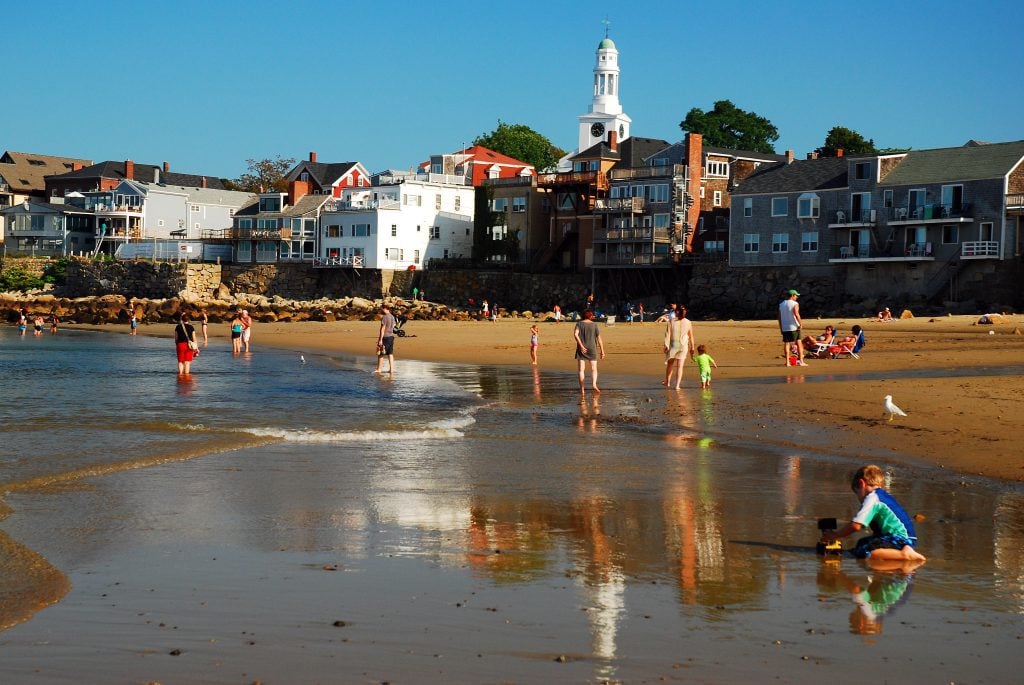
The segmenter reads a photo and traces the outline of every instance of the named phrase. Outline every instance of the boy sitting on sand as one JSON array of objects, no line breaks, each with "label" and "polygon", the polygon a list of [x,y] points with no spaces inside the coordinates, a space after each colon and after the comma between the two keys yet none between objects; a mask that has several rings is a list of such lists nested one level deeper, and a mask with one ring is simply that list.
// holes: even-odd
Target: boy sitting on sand
[{"label": "boy sitting on sand", "polygon": [[874,560],[905,560],[924,561],[925,557],[914,549],[917,539],[911,518],[893,497],[880,486],[884,483],[884,474],[877,465],[868,465],[859,469],[852,477],[851,488],[861,502],[861,507],[851,522],[836,532],[826,532],[824,537],[829,541],[848,536],[867,526],[871,528],[872,535],[859,539],[852,554],[858,558],[870,558]]}]

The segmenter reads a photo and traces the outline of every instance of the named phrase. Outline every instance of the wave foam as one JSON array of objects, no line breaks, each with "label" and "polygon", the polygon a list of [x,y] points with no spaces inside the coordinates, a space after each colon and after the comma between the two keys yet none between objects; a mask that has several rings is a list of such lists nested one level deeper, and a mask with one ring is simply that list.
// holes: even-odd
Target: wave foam
[{"label": "wave foam", "polygon": [[324,431],[271,428],[254,428],[238,429],[239,431],[262,437],[273,437],[289,442],[312,443],[324,443],[343,442],[413,440],[457,438],[463,437],[463,433],[452,428],[445,428],[435,427],[416,430],[392,431]]}]

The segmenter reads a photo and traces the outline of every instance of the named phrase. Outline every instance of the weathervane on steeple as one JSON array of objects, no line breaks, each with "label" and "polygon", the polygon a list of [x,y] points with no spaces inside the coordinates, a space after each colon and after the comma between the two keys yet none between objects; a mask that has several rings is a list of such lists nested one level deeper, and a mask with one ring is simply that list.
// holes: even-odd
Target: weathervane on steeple
[{"label": "weathervane on steeple", "polygon": [[611,22],[607,14],[606,17],[601,21],[605,26],[605,38],[609,37],[609,30]]}]

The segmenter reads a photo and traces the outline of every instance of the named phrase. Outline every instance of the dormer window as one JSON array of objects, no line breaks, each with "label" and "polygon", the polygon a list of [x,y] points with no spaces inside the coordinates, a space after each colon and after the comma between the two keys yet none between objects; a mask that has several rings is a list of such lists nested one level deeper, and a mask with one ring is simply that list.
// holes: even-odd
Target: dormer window
[{"label": "dormer window", "polygon": [[854,175],[856,180],[867,180],[870,175],[870,163],[866,162],[858,162],[854,164]]},{"label": "dormer window", "polygon": [[309,180],[309,176],[308,172],[303,171],[300,175],[300,180],[304,182],[306,182]]}]

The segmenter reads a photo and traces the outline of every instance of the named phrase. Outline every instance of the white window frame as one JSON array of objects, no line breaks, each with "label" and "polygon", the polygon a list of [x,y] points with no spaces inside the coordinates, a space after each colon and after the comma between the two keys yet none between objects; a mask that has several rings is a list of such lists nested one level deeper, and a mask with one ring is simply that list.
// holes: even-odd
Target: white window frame
[{"label": "white window frame", "polygon": [[722,191],[716,189],[713,193],[713,206],[718,207],[722,206]]},{"label": "white window frame", "polygon": [[508,198],[494,198],[492,202],[492,211],[502,213],[507,212],[509,203],[508,202]]},{"label": "white window frame", "polygon": [[820,217],[820,199],[818,195],[813,193],[804,193],[798,197],[797,204],[797,218],[802,219],[814,219]]},{"label": "white window frame", "polygon": [[430,239],[435,240],[440,238],[440,226],[430,226]]},{"label": "white window frame", "polygon": [[781,254],[788,253],[789,249],[789,232],[777,232],[772,234],[772,254]]},{"label": "white window frame", "polygon": [[729,164],[727,161],[713,160],[707,160],[705,167],[705,176],[708,177],[729,178]]},{"label": "white window frame", "polygon": [[391,227],[391,237],[397,237],[398,229],[397,224],[392,224]]},{"label": "white window frame", "polygon": [[[771,197],[771,217],[784,217],[788,216],[788,197],[783,196],[781,197]],[[781,203],[781,207],[777,208],[777,203]]]},{"label": "white window frame", "polygon": [[748,197],[743,199],[743,217],[752,217],[752,198]]},{"label": "white window frame", "polygon": [[744,245],[742,251],[746,254],[755,254],[759,252],[760,235],[756,233],[748,233],[743,236]]},{"label": "white window frame", "polygon": [[801,252],[808,253],[814,253],[818,252],[820,239],[819,231],[804,231],[801,235]]},{"label": "white window frame", "polygon": [[526,211],[527,200],[526,196],[516,196],[512,198],[512,202],[511,211],[514,213],[522,213]]}]

